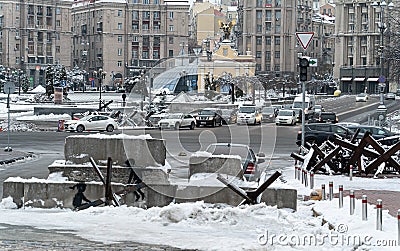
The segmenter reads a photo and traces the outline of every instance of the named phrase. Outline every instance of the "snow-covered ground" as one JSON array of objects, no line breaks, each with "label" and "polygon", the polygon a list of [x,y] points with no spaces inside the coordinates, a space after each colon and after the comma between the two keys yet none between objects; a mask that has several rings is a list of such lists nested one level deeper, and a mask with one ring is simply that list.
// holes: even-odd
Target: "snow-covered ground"
[{"label": "snow-covered ground", "polygon": [[[361,202],[357,199],[355,214],[350,217],[349,210],[349,198],[344,198],[344,207],[339,210],[337,198],[332,201],[298,201],[298,210],[294,212],[288,209],[280,209],[262,204],[248,206],[234,207],[222,204],[215,205],[202,202],[177,204],[171,204],[165,207],[157,207],[146,209],[130,207],[98,207],[76,212],[68,209],[47,209],[29,208],[17,209],[9,197],[0,202],[0,223],[15,225],[27,225],[42,229],[47,229],[59,232],[69,232],[90,240],[108,243],[130,241],[153,244],[163,244],[181,248],[187,248],[203,250],[357,250],[398,250],[398,247],[383,247],[397,242],[397,219],[389,215],[387,211],[383,211],[383,231],[375,230],[376,213],[373,205],[368,205],[368,221],[361,221]],[[333,176],[317,175],[315,183],[317,188],[333,180],[336,193],[339,184],[344,185],[345,190],[362,188],[386,190],[399,190],[398,179],[366,179],[354,177],[352,182],[345,176]],[[298,188],[299,197],[310,194],[311,190],[303,186],[300,181],[294,179],[294,168],[290,167],[282,169],[285,185],[279,180],[273,185]],[[322,219],[327,220],[337,228],[330,231],[328,224],[322,225]],[[312,208],[323,215],[319,217],[313,217]]]}]

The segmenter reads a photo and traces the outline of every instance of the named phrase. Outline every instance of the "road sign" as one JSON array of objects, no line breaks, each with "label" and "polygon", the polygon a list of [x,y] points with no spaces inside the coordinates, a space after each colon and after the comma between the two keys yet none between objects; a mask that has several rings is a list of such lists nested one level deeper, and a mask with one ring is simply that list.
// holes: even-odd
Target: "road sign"
[{"label": "road sign", "polygon": [[314,32],[296,32],[296,36],[299,42],[305,51],[307,49],[314,35]]},{"label": "road sign", "polygon": [[385,83],[386,81],[385,76],[380,76],[378,80],[379,83]]},{"label": "road sign", "polygon": [[310,60],[309,58],[309,66],[312,67],[317,67],[318,65],[318,60],[316,59],[311,58]]},{"label": "road sign", "polygon": [[5,82],[3,89],[5,94],[13,94],[15,91],[15,85],[13,83],[9,82],[7,82],[6,84]]}]

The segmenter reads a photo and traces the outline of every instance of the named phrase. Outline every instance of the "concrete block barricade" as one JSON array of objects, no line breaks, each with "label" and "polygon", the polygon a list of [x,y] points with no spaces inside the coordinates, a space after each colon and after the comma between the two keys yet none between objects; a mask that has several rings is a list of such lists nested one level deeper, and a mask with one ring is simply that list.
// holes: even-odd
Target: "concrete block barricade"
[{"label": "concrete block barricade", "polygon": [[156,166],[165,166],[166,153],[165,142],[163,139],[154,139],[149,135],[135,136],[131,136],[123,134],[115,135],[98,135],[78,135],[68,136],[65,141],[64,151],[65,159],[68,162],[75,164],[79,164],[88,163],[91,156],[97,163],[106,163],[107,158],[111,156],[113,161],[113,164],[123,166],[127,159],[135,159],[135,166],[141,167]]},{"label": "concrete block barricade", "polygon": [[[48,167],[50,175],[51,174],[60,172],[62,176],[68,179],[68,181],[82,181],[86,182],[95,181],[100,181],[98,176],[90,164],[80,165],[66,165],[59,162],[61,161],[56,161]],[[149,185],[157,184],[158,185],[162,185],[169,184],[168,175],[165,169],[161,168],[153,167],[142,168],[140,167],[132,167],[136,173],[142,180],[144,182]],[[116,183],[120,183],[125,184],[128,180],[130,172],[130,168],[126,167],[117,166],[113,166],[112,170],[112,181]],[[107,166],[98,166],[104,175],[106,172]]]},{"label": "concrete block barricade", "polygon": [[232,156],[212,155],[209,153],[203,152],[199,152],[195,154],[197,155],[192,155],[189,160],[189,179],[193,175],[197,173],[216,173],[225,174],[243,179],[243,170],[239,155],[238,157]]},{"label": "concrete block barricade", "polygon": [[[189,186],[167,185],[151,185],[142,189],[146,199],[136,201],[135,196],[131,193],[121,197],[121,203],[130,206],[138,206],[147,208],[156,206],[160,207],[168,205],[172,202],[179,203],[191,202],[203,200],[208,203],[225,203],[234,206],[236,206],[244,199],[225,186]],[[42,208],[73,208],[72,201],[77,191],[69,188],[77,182],[67,181],[55,181],[35,179],[9,178],[3,184],[3,198],[12,197],[18,207],[28,206]],[[267,205],[274,206],[278,208],[286,208],[297,209],[297,192],[295,189],[283,188],[268,188],[264,192],[261,198],[261,202],[266,202]],[[84,193],[89,200],[94,201],[105,196],[104,187],[101,182],[86,182],[87,187]],[[126,187],[121,184],[112,184],[113,191],[119,191]],[[249,191],[249,188],[242,188]]]}]

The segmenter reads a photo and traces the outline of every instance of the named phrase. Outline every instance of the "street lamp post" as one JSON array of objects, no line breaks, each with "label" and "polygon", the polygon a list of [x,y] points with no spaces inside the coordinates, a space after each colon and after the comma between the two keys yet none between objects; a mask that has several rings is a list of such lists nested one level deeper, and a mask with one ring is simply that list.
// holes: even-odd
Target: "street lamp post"
[{"label": "street lamp post", "polygon": [[386,79],[388,76],[384,76],[385,72],[384,71],[384,32],[386,28],[385,19],[384,13],[386,8],[393,9],[394,5],[392,1],[388,4],[383,0],[380,2],[373,2],[371,6],[372,6],[376,9],[380,8],[380,20],[378,24],[378,28],[380,29],[380,53],[381,51],[380,58],[380,75],[379,79],[380,87],[380,104],[378,107],[377,112],[379,117],[379,121],[383,121],[385,119],[386,111],[387,111],[386,107],[384,103],[384,92]]},{"label": "street lamp post", "polygon": [[107,73],[101,68],[98,71],[98,75],[97,73],[99,84],[99,111],[103,110],[102,109],[102,95],[101,97],[102,89],[102,81],[104,80]]}]

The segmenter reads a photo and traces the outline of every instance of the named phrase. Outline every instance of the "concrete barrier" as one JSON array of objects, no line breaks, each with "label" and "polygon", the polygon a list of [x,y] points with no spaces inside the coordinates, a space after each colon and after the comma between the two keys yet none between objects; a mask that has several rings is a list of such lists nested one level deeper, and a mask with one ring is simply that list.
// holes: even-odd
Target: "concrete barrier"
[{"label": "concrete barrier", "polygon": [[[227,187],[209,186],[188,186],[166,185],[151,185],[142,189],[145,195],[145,199],[137,201],[133,193],[129,193],[125,196],[121,197],[121,202],[129,206],[135,206],[148,208],[156,206],[160,207],[168,205],[172,202],[179,203],[192,202],[202,200],[208,203],[225,203],[236,207],[243,199]],[[58,182],[46,180],[13,178],[9,178],[3,184],[3,198],[11,196],[18,207],[27,206],[43,208],[73,208],[72,201],[76,191],[69,188],[77,183],[68,181],[62,182]],[[295,210],[297,209],[297,192],[295,189],[275,188],[269,188],[262,194],[261,201],[271,206],[277,206],[277,208],[289,208]],[[105,197],[104,186],[99,182],[86,182],[87,187],[84,193],[87,198],[93,201]],[[125,187],[121,184],[112,184],[113,191],[119,191]]]},{"label": "concrete barrier", "polygon": [[156,139],[144,136],[131,136],[122,134],[120,135],[80,135],[68,136],[65,141],[64,152],[65,160],[71,163],[77,164],[88,163],[91,156],[96,162],[105,164],[108,157],[112,157],[113,164],[123,166],[127,159],[135,159],[135,166],[142,167],[156,167],[165,165],[166,154],[165,141],[162,139]]},{"label": "concrete barrier", "polygon": [[[91,165],[64,165],[59,162],[61,161],[56,161],[48,167],[50,174],[54,173],[61,172],[63,177],[65,177],[70,181],[82,181],[86,182],[95,181],[101,182],[97,174]],[[146,184],[153,185],[153,184],[162,185],[169,184],[168,175],[163,169],[159,168],[148,168],[132,167],[136,173]],[[126,184],[128,180],[131,171],[130,168],[117,166],[112,166],[112,182]],[[104,175],[107,173],[106,166],[98,166]]]},{"label": "concrete barrier", "polygon": [[193,174],[200,173],[215,173],[226,174],[243,179],[243,171],[240,159],[238,158],[226,157],[211,155],[209,156],[191,156],[189,160],[189,179]]}]

